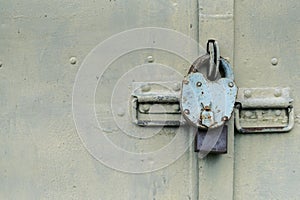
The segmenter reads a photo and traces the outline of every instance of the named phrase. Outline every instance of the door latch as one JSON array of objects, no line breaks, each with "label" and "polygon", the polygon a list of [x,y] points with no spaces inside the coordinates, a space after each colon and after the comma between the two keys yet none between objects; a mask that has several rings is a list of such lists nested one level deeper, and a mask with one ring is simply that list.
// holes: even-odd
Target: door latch
[{"label": "door latch", "polygon": [[231,117],[236,99],[237,89],[234,79],[233,71],[228,61],[221,57],[218,45],[215,40],[209,40],[207,44],[207,53],[196,60],[190,68],[187,75],[182,83],[174,82],[150,82],[146,83],[134,82],[132,86],[133,90],[131,96],[132,96],[131,111],[133,123],[140,126],[174,126],[189,125],[197,128],[195,147],[195,152],[223,153],[227,153],[227,138],[228,130],[225,124]]},{"label": "door latch", "polygon": [[290,96],[290,92],[289,88],[242,88],[238,89],[234,81],[234,76],[232,68],[227,60],[221,57],[219,48],[217,42],[210,39],[207,43],[207,53],[196,60],[190,68],[182,83],[178,82],[153,82],[143,83],[137,82],[133,83],[132,102],[132,120],[136,125],[143,126],[175,126],[188,125],[193,126],[197,129],[195,145],[195,152],[219,153],[227,153],[227,148],[228,128],[226,123],[231,117],[234,109],[235,121],[235,126],[238,131],[242,133],[254,133],[285,132],[290,131],[294,125],[294,110],[292,104],[293,100]]},{"label": "door latch", "polygon": [[184,123],[181,119],[180,104],[179,106],[180,91],[181,87],[179,82],[135,82],[132,84],[133,90],[132,95],[132,103],[131,108],[132,119],[133,123],[142,126],[179,126]]},{"label": "door latch", "polygon": [[288,132],[293,128],[294,124],[294,109],[292,104],[293,100],[290,96],[290,88],[240,88],[238,94],[236,102],[235,113],[235,125],[237,130],[242,133],[253,133]]}]

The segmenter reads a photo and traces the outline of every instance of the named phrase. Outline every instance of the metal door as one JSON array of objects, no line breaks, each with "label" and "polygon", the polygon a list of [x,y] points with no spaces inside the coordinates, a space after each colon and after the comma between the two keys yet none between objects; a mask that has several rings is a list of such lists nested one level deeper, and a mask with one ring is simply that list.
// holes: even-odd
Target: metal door
[{"label": "metal door", "polygon": [[[225,0],[217,1],[201,0],[165,1],[161,0],[147,1],[130,0],[126,1],[115,0],[61,1],[32,1],[18,0],[6,1],[2,0],[0,8],[0,48],[1,102],[0,107],[2,112],[0,141],[1,145],[0,172],[0,199],[125,199],[177,200],[212,199],[296,199],[299,195],[299,131],[299,73],[297,66],[299,62],[299,1],[261,1]],[[292,88],[297,123],[291,133],[281,134],[266,134],[244,135],[234,132],[234,125],[232,119],[229,123],[228,153],[223,155],[210,155],[200,160],[191,145],[178,157],[176,150],[167,152],[168,157],[161,157],[162,161],[167,158],[172,161],[150,171],[138,171],[139,165],[131,166],[133,170],[124,170],[108,165],[109,161],[123,165],[124,154],[111,153],[111,159],[100,161],[82,141],[74,123],[72,109],[72,98],[73,88],[79,68],[84,65],[84,60],[97,45],[112,36],[121,32],[143,27],[157,27],[173,30],[183,34],[204,46],[209,38],[218,39],[222,54],[233,64],[236,80],[239,87],[257,87],[288,86]],[[131,69],[142,64],[149,66],[139,73],[149,73],[147,81],[151,81],[152,76],[157,80],[161,78],[170,81],[173,77],[177,82],[181,78],[173,73],[172,69],[177,71],[182,75],[186,73],[190,63],[181,57],[162,50],[152,48],[132,51],[120,56],[111,63],[107,69],[99,62],[99,70],[103,71],[102,76],[87,77],[99,84],[95,93],[95,111],[106,135],[115,145],[129,152],[151,152],[162,148],[178,134],[182,134],[187,141],[193,140],[193,135],[171,128],[155,130],[156,136],[148,130],[138,134],[149,134],[154,137],[146,142],[119,132],[120,129],[111,116],[112,109],[107,104],[115,93],[115,86],[120,86],[127,77],[132,79]],[[149,70],[150,63],[159,63],[169,67],[165,75],[159,70]],[[122,117],[124,110],[116,109],[116,115]],[[144,37],[146,41],[155,43],[155,38]],[[96,149],[97,144],[105,146],[102,141],[93,141]],[[188,53],[195,53],[191,48]]]}]

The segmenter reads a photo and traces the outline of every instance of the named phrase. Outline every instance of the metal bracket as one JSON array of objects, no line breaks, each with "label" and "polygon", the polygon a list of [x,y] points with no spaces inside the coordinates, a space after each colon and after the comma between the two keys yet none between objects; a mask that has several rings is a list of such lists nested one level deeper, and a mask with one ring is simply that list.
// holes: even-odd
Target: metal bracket
[{"label": "metal bracket", "polygon": [[179,101],[180,95],[181,83],[177,82],[134,82],[132,86],[133,87],[132,98],[132,104],[131,108],[132,119],[133,123],[142,126],[179,126],[185,123],[182,118],[180,110]]},{"label": "metal bracket", "polygon": [[235,125],[237,130],[242,133],[257,133],[280,132],[288,132],[293,128],[294,124],[294,110],[292,104],[293,100],[290,96],[290,88],[239,88],[238,94],[234,111],[235,115]]}]

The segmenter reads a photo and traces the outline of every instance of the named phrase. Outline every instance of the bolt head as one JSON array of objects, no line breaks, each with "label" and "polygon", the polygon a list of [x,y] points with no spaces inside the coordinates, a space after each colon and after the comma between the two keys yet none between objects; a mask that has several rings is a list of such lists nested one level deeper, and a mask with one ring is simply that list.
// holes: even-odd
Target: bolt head
[{"label": "bolt head", "polygon": [[187,108],[186,110],[185,108],[184,113],[188,115],[189,113],[190,115],[190,112]]},{"label": "bolt head", "polygon": [[234,85],[234,83],[233,82],[229,82],[228,85],[229,87],[233,87]]},{"label": "bolt head", "polygon": [[78,62],[77,61],[76,57],[71,57],[69,61],[70,63],[70,64],[74,65]]},{"label": "bolt head", "polygon": [[252,91],[250,90],[246,90],[244,91],[244,95],[246,98],[250,98],[252,95]]},{"label": "bolt head", "polygon": [[202,85],[202,83],[200,82],[198,82],[196,83],[197,87],[201,87]]},{"label": "bolt head", "polygon": [[274,57],[274,58],[271,59],[271,64],[275,66],[276,65],[278,64],[278,59]]},{"label": "bolt head", "polygon": [[155,62],[154,61],[153,55],[152,57],[151,55],[147,57],[148,64],[149,63]]},{"label": "bolt head", "polygon": [[282,112],[280,111],[282,110],[276,110],[275,113],[276,116],[280,116]]},{"label": "bolt head", "polygon": [[246,111],[245,114],[245,116],[249,118],[250,117],[254,114],[250,111]]},{"label": "bolt head", "polygon": [[222,116],[222,121],[228,121],[230,119],[226,116],[224,116],[223,118]]},{"label": "bolt head", "polygon": [[280,89],[276,89],[274,93],[275,98],[276,97],[280,97],[282,94],[281,90]]}]

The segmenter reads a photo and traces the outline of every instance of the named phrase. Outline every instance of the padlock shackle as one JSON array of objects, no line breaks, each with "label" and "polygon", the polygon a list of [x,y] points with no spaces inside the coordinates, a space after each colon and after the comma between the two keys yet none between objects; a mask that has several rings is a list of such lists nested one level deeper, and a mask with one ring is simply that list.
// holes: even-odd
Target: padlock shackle
[{"label": "padlock shackle", "polygon": [[230,66],[229,62],[225,59],[221,57],[220,61],[220,65],[223,69],[225,74],[225,77],[230,79],[233,80],[234,80],[234,75],[233,70]]},{"label": "padlock shackle", "polygon": [[[210,58],[209,54],[206,54],[198,58],[194,62],[191,66],[189,70],[188,74],[198,72],[200,72],[200,66],[204,65],[203,64],[208,67],[209,67],[208,64]],[[220,63],[219,68],[223,70],[224,72],[225,78],[230,78],[228,79],[234,80],[234,75],[233,70],[228,61],[222,57],[220,57]],[[207,78],[208,74],[206,74],[205,77]]]},{"label": "padlock shackle", "polygon": [[209,64],[207,78],[212,81],[216,80],[218,76],[219,71],[220,59],[220,50],[217,41],[213,40],[215,39],[209,39],[207,43],[207,55],[208,53],[210,57],[209,62]]}]

